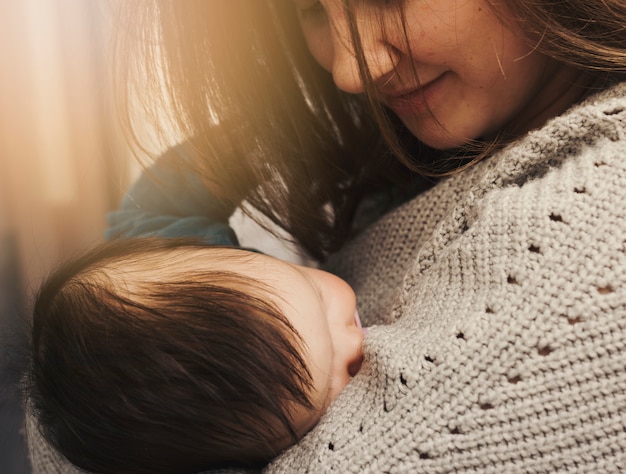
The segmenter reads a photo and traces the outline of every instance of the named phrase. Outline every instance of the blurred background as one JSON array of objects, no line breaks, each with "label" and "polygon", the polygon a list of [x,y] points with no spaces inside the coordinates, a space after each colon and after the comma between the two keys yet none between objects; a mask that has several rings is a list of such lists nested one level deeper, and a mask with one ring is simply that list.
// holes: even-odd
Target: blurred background
[{"label": "blurred background", "polygon": [[134,163],[117,129],[112,103],[108,44],[110,32],[105,0],[0,0],[0,379],[0,474],[21,474],[30,472],[21,435],[22,410],[15,388],[15,382],[23,356],[30,298],[41,280],[55,264],[102,240],[105,212],[116,206],[129,182]]},{"label": "blurred background", "polygon": [[[111,60],[111,28],[107,0],[0,0],[0,450],[0,474],[25,474],[31,472],[26,454],[23,433],[23,412],[17,389],[17,383],[26,352],[30,302],[41,281],[56,265],[102,240],[106,212],[118,206],[123,193],[141,169],[120,134],[112,99]],[[237,212],[231,221],[243,245],[257,248],[269,254],[299,263],[309,263],[295,247],[277,239]]]}]

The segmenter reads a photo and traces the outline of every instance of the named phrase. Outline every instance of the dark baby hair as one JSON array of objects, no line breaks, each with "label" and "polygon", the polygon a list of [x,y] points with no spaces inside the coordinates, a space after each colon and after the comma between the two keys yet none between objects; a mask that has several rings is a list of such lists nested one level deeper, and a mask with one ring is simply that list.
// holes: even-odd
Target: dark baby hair
[{"label": "dark baby hair", "polygon": [[[297,438],[289,417],[288,404],[295,403],[310,408],[311,377],[302,356],[302,344],[297,333],[269,297],[269,289],[242,275],[223,271],[174,272],[175,277],[158,279],[130,283],[116,279],[129,266],[143,265],[152,272],[170,268],[190,253],[224,251],[180,239],[130,239],[109,242],[62,266],[42,286],[34,304],[32,335],[32,361],[28,387],[29,401],[45,438],[71,462],[88,471],[124,473],[191,472],[225,466],[260,466],[276,455],[276,440],[288,434],[294,442]],[[247,258],[248,251],[229,249],[234,258]]]}]

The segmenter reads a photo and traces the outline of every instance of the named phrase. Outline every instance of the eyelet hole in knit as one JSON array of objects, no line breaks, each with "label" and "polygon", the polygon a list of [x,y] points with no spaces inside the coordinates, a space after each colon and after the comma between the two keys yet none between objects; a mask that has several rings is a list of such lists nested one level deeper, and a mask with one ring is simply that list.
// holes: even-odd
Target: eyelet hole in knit
[{"label": "eyelet hole in knit", "polygon": [[494,408],[494,405],[490,403],[482,403],[478,406],[483,410],[490,410]]},{"label": "eyelet hole in knit", "polygon": [[507,379],[508,383],[512,384],[516,384],[520,382],[521,382],[522,378],[520,377],[522,376],[516,375],[512,377],[510,377]]},{"label": "eyelet hole in knit", "polygon": [[554,350],[549,346],[543,346],[538,348],[538,351],[537,351],[540,356],[546,356],[550,354]]},{"label": "eyelet hole in knit", "polygon": [[604,111],[604,115],[608,116],[615,115],[616,115],[623,112],[625,110],[621,108],[616,108],[610,110]]},{"label": "eyelet hole in knit", "polygon": [[582,318],[578,316],[579,317],[568,317],[567,319],[569,324],[571,325],[575,325],[582,322],[583,320]]}]

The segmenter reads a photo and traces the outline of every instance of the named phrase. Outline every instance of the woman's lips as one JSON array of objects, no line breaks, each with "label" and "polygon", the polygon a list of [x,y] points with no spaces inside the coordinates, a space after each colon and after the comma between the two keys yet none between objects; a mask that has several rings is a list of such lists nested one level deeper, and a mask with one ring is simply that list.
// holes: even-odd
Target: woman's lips
[{"label": "woman's lips", "polygon": [[432,101],[436,92],[440,89],[440,85],[445,74],[443,74],[419,87],[394,95],[386,96],[384,100],[385,104],[399,116],[420,116],[429,113],[432,106]]}]

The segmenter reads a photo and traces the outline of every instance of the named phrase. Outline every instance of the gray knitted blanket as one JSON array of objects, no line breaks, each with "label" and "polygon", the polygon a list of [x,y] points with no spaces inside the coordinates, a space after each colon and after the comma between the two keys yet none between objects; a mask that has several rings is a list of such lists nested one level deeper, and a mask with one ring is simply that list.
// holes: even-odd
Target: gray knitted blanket
[{"label": "gray knitted blanket", "polygon": [[[363,367],[318,424],[298,445],[285,452],[266,469],[271,473],[330,472],[415,473],[488,472],[626,472],[626,85],[619,85],[592,98],[467,171],[447,180],[378,221],[330,262],[329,268],[348,280],[356,290],[363,322],[374,326],[365,338]],[[36,473],[75,472],[45,446],[31,428],[31,455]]]},{"label": "gray knitted blanket", "polygon": [[357,292],[359,310],[366,324],[375,325],[364,340],[365,364],[316,428],[306,438],[275,461],[267,470],[272,473],[329,472],[408,472],[412,473],[505,472],[626,472],[626,84],[592,98],[466,172],[448,179],[379,221],[332,261],[329,268],[348,280]]}]

